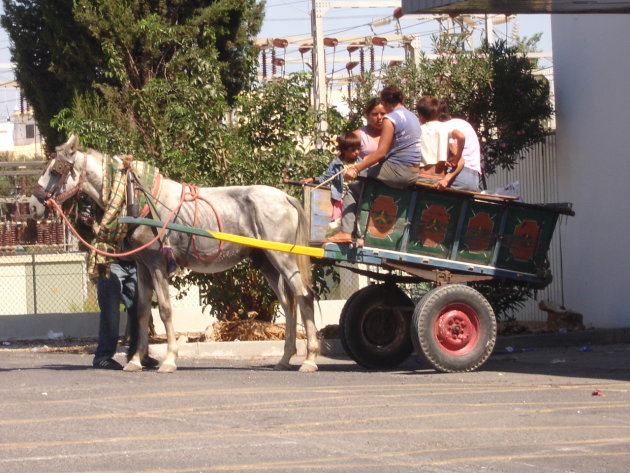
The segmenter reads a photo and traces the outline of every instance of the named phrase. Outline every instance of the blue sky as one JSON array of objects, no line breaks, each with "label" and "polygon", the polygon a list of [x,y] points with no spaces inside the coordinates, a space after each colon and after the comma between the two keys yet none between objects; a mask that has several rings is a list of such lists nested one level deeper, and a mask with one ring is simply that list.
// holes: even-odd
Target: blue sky
[{"label": "blue sky", "polygon": [[[387,25],[369,27],[373,21],[392,16],[393,8],[366,8],[361,9],[332,9],[324,16],[324,34],[331,37],[385,35],[396,34],[398,26],[401,34],[420,34],[423,48],[428,51],[430,44],[430,36],[438,31],[438,24],[434,21],[426,21],[401,19],[399,25],[394,22]],[[267,0],[265,21],[259,38],[287,38],[306,36],[311,35],[310,16],[312,0]],[[9,42],[4,30],[0,29],[0,120],[6,119],[17,104],[18,96],[15,88],[3,84],[14,79],[8,64],[10,60]],[[551,28],[549,15],[519,15],[518,20],[518,35],[530,37],[539,32],[544,34],[537,50],[551,52]],[[495,38],[501,38],[512,33],[514,22],[508,24],[498,25],[494,28]],[[336,59],[344,61],[351,59],[344,46],[338,48]],[[392,44],[378,52],[379,56],[398,53]],[[287,48],[286,58],[299,58],[301,54],[295,49]],[[344,68],[342,63],[336,65],[335,69]],[[293,65],[301,70],[303,66]],[[0,2],[0,13],[3,10]],[[328,52],[327,57],[332,53]]]},{"label": "blue sky", "polygon": [[[402,17],[399,22],[394,21],[382,26],[370,25],[375,21],[392,17],[393,8],[357,8],[353,9],[328,9],[323,20],[324,36],[338,38],[352,36],[381,36],[397,34],[420,36],[422,48],[427,53],[431,52],[431,36],[439,32],[439,23],[434,20],[427,20]],[[265,21],[258,37],[265,38],[284,38],[290,41],[300,37],[305,37],[311,34],[310,12],[312,7],[312,0],[267,0]],[[511,37],[516,27],[519,37],[530,37],[537,33],[543,33],[542,39],[538,44],[538,51],[551,52],[551,23],[549,15],[519,15],[516,21],[496,25],[493,29],[494,39],[503,39]],[[353,57],[346,51],[347,44],[339,44],[336,49],[326,48],[327,62],[338,61],[334,70],[345,74],[345,62],[356,59],[357,53]],[[287,60],[287,65],[292,60],[301,60],[301,56],[294,45],[285,51],[276,49],[276,55]],[[403,51],[395,43],[391,42],[386,47],[377,51],[377,62],[381,55],[386,56],[402,55]],[[480,46],[483,19],[479,18],[475,20],[479,26],[474,45]],[[287,66],[287,72],[291,72],[291,66]],[[329,63],[328,73],[332,68]],[[374,0],[375,6],[380,2]],[[304,69],[300,63],[299,69]]]},{"label": "blue sky", "polygon": [[[266,17],[260,37],[278,36],[298,36],[310,34],[310,13],[312,0],[266,0]],[[370,8],[368,9],[332,9],[327,12],[324,18],[325,33],[350,35],[355,34],[370,33],[370,28],[366,25],[376,20],[392,15],[393,8]],[[531,36],[536,33],[544,33],[539,50],[551,50],[551,28],[549,15],[537,15],[518,15],[520,36]],[[432,30],[437,31],[436,22],[424,22],[403,19],[400,24],[404,33],[423,32]],[[374,27],[374,33],[379,34],[390,34],[394,28],[394,23],[384,27]],[[505,34],[505,25],[495,27],[496,35]],[[378,0],[374,0],[374,4],[378,5]]]}]

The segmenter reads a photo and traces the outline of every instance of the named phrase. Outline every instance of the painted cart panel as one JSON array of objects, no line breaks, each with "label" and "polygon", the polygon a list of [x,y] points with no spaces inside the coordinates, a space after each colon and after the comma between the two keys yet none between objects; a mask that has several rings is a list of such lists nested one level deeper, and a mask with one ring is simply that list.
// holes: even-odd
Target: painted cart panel
[{"label": "painted cart panel", "polygon": [[399,250],[404,244],[403,239],[405,235],[407,216],[411,204],[412,193],[407,192],[385,186],[381,186],[378,193],[373,192],[370,186],[370,198],[363,200],[360,206],[359,223],[365,241],[365,245],[394,250]]},{"label": "painted cart panel", "polygon": [[533,282],[541,286],[548,284],[550,277],[546,263],[546,255],[560,213],[573,214],[567,204],[551,204],[535,205],[471,193],[451,191],[440,191],[420,185],[410,190],[393,189],[377,181],[366,180],[357,218],[359,234],[365,246],[352,251],[345,251],[335,245],[326,245],[327,257],[355,262],[382,264],[390,261],[453,271],[457,273],[483,274]]}]

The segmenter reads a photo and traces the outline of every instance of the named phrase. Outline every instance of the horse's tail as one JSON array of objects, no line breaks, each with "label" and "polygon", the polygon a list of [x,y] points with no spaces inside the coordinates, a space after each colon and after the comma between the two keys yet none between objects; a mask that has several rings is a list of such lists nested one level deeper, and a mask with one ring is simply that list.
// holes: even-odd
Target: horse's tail
[{"label": "horse's tail", "polygon": [[[290,203],[296,210],[298,214],[298,224],[295,244],[303,246],[308,246],[309,242],[309,229],[310,225],[306,214],[300,202],[296,199],[290,196],[287,196]],[[312,288],[312,283],[311,264],[310,257],[305,255],[296,255],[298,268],[300,272],[302,280],[307,287],[311,290]]]}]

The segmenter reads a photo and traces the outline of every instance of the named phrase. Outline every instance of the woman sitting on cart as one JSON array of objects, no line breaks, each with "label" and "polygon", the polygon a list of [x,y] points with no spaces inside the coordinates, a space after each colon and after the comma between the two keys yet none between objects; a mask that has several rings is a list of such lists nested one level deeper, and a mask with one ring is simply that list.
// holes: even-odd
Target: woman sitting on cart
[{"label": "woman sitting on cart", "polygon": [[[380,98],[386,112],[378,147],[376,151],[364,157],[362,161],[346,170],[343,178],[352,182],[360,174],[364,176],[377,179],[391,187],[403,189],[413,185],[417,180],[421,158],[420,143],[420,136],[421,132],[420,123],[416,115],[403,106],[404,98],[402,91],[395,86],[388,86],[381,91]],[[359,181],[349,183],[348,191],[344,197],[340,232],[325,240],[325,242],[342,243],[350,243],[355,226],[357,201],[361,193],[363,183]]]}]

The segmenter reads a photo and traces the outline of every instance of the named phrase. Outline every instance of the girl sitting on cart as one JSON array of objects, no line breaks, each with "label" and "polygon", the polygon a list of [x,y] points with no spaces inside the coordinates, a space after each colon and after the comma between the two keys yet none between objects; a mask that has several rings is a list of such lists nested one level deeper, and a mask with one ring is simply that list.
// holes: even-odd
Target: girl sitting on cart
[{"label": "girl sitting on cart", "polygon": [[335,176],[330,183],[332,211],[331,222],[336,222],[341,218],[342,212],[342,201],[347,189],[347,184],[344,180],[344,175],[341,171],[349,168],[361,161],[359,154],[361,147],[361,139],[353,132],[349,132],[342,135],[337,138],[337,144],[338,156],[331,161],[326,171],[322,176],[306,178],[300,181],[306,183],[321,183],[326,181]]}]

